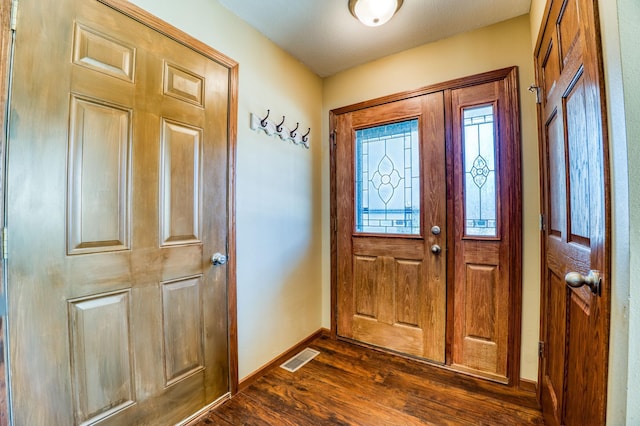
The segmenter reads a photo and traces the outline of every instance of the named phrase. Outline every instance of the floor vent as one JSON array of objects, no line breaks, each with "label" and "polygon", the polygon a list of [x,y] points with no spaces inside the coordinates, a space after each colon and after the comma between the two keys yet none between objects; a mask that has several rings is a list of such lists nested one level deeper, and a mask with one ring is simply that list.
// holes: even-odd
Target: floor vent
[{"label": "floor vent", "polygon": [[282,368],[290,372],[294,372],[310,361],[315,357],[321,353],[317,351],[309,348],[307,348],[302,351],[281,365],[281,369]]}]

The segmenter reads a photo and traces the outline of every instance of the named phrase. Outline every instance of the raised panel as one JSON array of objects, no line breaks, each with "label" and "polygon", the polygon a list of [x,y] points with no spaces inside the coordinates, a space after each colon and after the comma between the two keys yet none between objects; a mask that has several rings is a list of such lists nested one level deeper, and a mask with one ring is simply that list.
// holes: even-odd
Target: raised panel
[{"label": "raised panel", "polygon": [[558,115],[555,112],[547,124],[546,129],[549,150],[548,154],[549,170],[549,201],[550,205],[549,224],[551,234],[559,236],[566,228],[566,180],[565,175],[566,167],[564,138],[561,120],[558,119]]},{"label": "raised panel", "polygon": [[364,317],[353,317],[353,337],[360,341],[378,346],[389,348],[390,347],[399,352],[420,357],[424,356],[424,349],[423,345],[424,339],[424,333],[422,329],[414,327],[397,324],[390,326],[387,324],[382,324],[376,320]]},{"label": "raised panel", "polygon": [[551,97],[553,90],[560,75],[560,70],[558,48],[554,38],[550,39],[541,69],[543,82],[544,95],[547,100]]},{"label": "raised panel", "polygon": [[170,245],[200,242],[202,185],[201,181],[202,171],[202,129],[164,119],[162,120],[161,151],[160,202],[160,225],[161,245]]},{"label": "raised panel", "polygon": [[578,17],[577,1],[573,0],[567,0],[558,18],[558,23],[557,23],[561,49],[561,53],[564,64],[568,59],[569,53],[575,43],[579,40],[578,37],[580,33]]},{"label": "raised panel", "polygon": [[566,95],[564,111],[566,126],[568,157],[568,163],[569,187],[568,192],[569,200],[570,216],[568,240],[589,246],[590,228],[590,198],[589,175],[590,171],[589,158],[588,135],[586,131],[586,102],[584,82],[581,74],[575,84]]},{"label": "raised panel", "polygon": [[199,106],[203,106],[204,82],[204,78],[194,73],[188,71],[175,65],[171,64],[165,62],[164,69],[164,82],[163,84],[164,94]]},{"label": "raised panel", "polygon": [[482,265],[466,264],[465,287],[465,329],[464,333],[466,337],[492,342],[495,340],[496,320],[496,293],[498,272],[496,266],[492,265]]},{"label": "raised panel", "polygon": [[80,24],[76,24],[74,34],[73,59],[74,64],[89,68],[123,80],[133,82],[134,80],[136,53],[135,47]]},{"label": "raised panel", "polygon": [[353,266],[354,270],[353,276],[354,282],[355,315],[367,316],[373,318],[377,318],[377,290],[376,285],[377,269],[377,258],[373,257],[358,256],[354,256]]},{"label": "raised panel", "polygon": [[165,385],[168,386],[203,369],[203,332],[201,286],[201,277],[194,277],[176,281],[162,283],[163,324],[164,346]]},{"label": "raised panel", "polygon": [[68,178],[67,245],[68,254],[78,254],[129,249],[130,241],[129,208],[131,122],[131,110],[78,97],[72,95],[70,111]]},{"label": "raised panel", "polygon": [[421,312],[423,305],[428,302],[420,298],[420,289],[423,284],[423,262],[417,261],[396,260],[396,264],[395,283],[396,287],[395,292],[396,322],[411,326],[419,327],[421,322]]},{"label": "raised panel", "polygon": [[95,422],[135,403],[134,379],[134,367],[130,331],[130,292],[126,291],[69,301],[68,306],[70,330],[71,364],[75,417],[78,424],[86,421]]},{"label": "raised panel", "polygon": [[566,300],[567,288],[563,279],[550,271],[549,275],[548,298],[546,317],[547,328],[546,335],[546,355],[545,370],[544,374],[550,383],[550,388],[553,392],[552,400],[558,410],[563,397],[565,362],[565,337],[566,323],[563,321],[555,321],[556,318],[564,318],[566,311]]}]

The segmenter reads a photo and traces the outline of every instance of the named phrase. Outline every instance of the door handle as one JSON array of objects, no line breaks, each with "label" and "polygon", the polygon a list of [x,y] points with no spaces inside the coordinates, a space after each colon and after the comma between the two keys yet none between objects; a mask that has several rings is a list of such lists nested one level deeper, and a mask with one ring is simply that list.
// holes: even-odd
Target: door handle
[{"label": "door handle", "polygon": [[567,285],[573,288],[578,288],[587,285],[594,294],[600,294],[601,279],[600,272],[595,270],[591,270],[587,276],[585,276],[577,272],[571,272],[567,273],[565,277],[565,281]]},{"label": "door handle", "polygon": [[434,255],[438,255],[440,254],[442,250],[441,247],[437,244],[435,244],[431,246],[431,251]]},{"label": "door handle", "polygon": [[217,252],[211,258],[211,263],[215,266],[220,266],[226,264],[228,259],[227,256],[226,256],[221,253]]}]

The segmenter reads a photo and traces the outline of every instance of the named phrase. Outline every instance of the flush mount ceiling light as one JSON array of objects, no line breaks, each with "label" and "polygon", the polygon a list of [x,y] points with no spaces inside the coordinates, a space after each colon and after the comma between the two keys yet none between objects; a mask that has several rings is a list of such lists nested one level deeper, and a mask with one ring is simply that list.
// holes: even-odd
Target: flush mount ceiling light
[{"label": "flush mount ceiling light", "polygon": [[349,0],[348,6],[350,11],[359,21],[368,26],[379,26],[389,21],[400,8],[403,4],[403,0]]}]

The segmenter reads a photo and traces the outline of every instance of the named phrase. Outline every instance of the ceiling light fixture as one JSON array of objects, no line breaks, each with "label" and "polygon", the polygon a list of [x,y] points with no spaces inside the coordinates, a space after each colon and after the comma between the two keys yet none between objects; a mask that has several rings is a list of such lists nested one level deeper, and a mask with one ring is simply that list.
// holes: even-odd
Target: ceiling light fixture
[{"label": "ceiling light fixture", "polygon": [[403,0],[349,0],[348,4],[351,14],[364,24],[372,27],[382,25],[390,20],[400,8],[403,4]]}]

